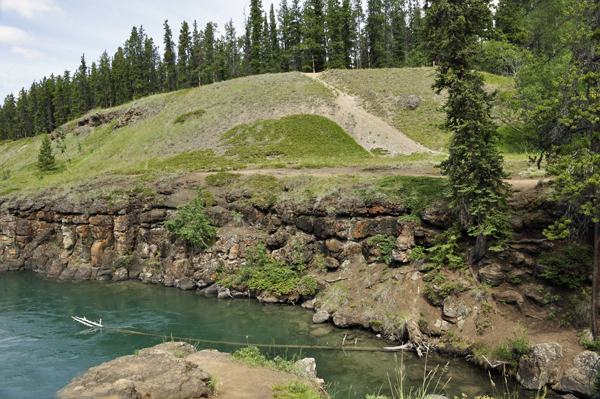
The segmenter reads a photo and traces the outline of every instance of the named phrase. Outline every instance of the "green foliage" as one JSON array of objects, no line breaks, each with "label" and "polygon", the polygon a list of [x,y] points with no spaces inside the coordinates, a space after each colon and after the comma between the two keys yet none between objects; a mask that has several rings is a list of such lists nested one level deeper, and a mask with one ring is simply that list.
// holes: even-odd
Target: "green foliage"
[{"label": "green foliage", "polygon": [[464,268],[466,264],[464,255],[460,253],[459,241],[461,237],[461,233],[457,227],[453,226],[442,234],[435,237],[435,245],[430,248],[424,249],[423,252],[428,252],[432,255],[426,257],[434,262],[435,268],[438,269],[446,265],[452,269],[460,269]]},{"label": "green foliage", "polygon": [[371,188],[357,190],[358,194],[367,199],[383,196],[389,198],[402,200],[408,207],[415,216],[425,207],[435,202],[442,202],[447,199],[448,184],[446,179],[426,177],[396,176],[384,176]]},{"label": "green foliage", "polygon": [[377,260],[380,261],[384,261],[387,265],[391,265],[391,254],[394,248],[396,241],[395,237],[391,236],[381,235],[375,235],[368,240],[368,244],[371,246],[375,245],[379,251],[381,255]]},{"label": "green foliage", "polygon": [[297,359],[294,357],[291,359],[287,359],[277,356],[275,358],[271,359],[260,353],[259,349],[255,346],[248,346],[238,350],[232,354],[232,359],[241,363],[246,364],[251,367],[265,367],[274,370],[278,370],[294,374],[294,375],[303,376],[303,371],[299,367],[295,365]]},{"label": "green foliage", "polygon": [[203,193],[203,189],[199,188],[196,191],[197,195],[190,204],[178,207],[176,218],[170,221],[165,222],[165,226],[171,234],[190,243],[196,248],[201,249],[205,249],[214,238],[218,229],[211,225],[210,219],[206,216]]},{"label": "green foliage", "polygon": [[507,198],[510,193],[510,186],[504,181],[508,177],[502,168],[503,159],[497,148],[498,132],[491,115],[491,109],[496,93],[488,94],[484,88],[484,77],[473,70],[478,41],[486,35],[486,29],[491,25],[491,13],[488,2],[483,0],[451,2],[447,0],[435,1],[427,10],[425,28],[428,44],[432,50],[432,60],[440,62],[433,87],[439,95],[444,89],[448,94],[443,109],[447,115],[442,127],[452,134],[449,149],[449,158],[441,164],[441,172],[447,176],[452,188],[452,206],[459,213],[462,226],[467,229],[468,234],[484,240],[488,237],[503,238],[509,232]]},{"label": "green foliage", "polygon": [[590,272],[592,265],[592,261],[589,248],[585,246],[579,246],[572,244],[557,253],[549,254],[545,252],[542,253],[540,258],[539,263],[548,267],[540,275],[549,280],[555,285],[566,286],[571,289],[578,288],[587,278]]},{"label": "green foliage", "polygon": [[238,180],[242,175],[238,173],[222,172],[218,172],[218,173],[207,176],[205,180],[207,185],[210,185],[216,187],[222,187],[227,185],[233,182]]},{"label": "green foliage", "polygon": [[44,172],[49,171],[54,169],[56,165],[56,161],[54,156],[52,153],[52,149],[50,137],[47,134],[43,136],[41,146],[39,151],[38,158],[37,166],[40,171]]},{"label": "green foliage", "polygon": [[272,387],[273,395],[273,399],[320,399],[321,397],[319,392],[312,383],[295,380],[291,380],[284,384],[278,384]]},{"label": "green foliage", "polygon": [[11,171],[8,169],[4,170],[1,170],[0,173],[0,180],[5,181],[9,179],[10,177]]},{"label": "green foliage", "polygon": [[[315,115],[293,115],[276,120],[259,120],[249,124],[240,125],[223,134],[221,141],[228,148],[225,153],[228,157],[233,157],[241,162],[258,162],[262,160],[278,158],[285,160],[296,160],[304,158],[314,158],[328,157],[335,153],[337,157],[343,158],[347,157],[370,158],[371,156],[365,149],[360,146],[336,123],[324,117]],[[315,135],[318,130],[319,134]]]},{"label": "green foliage", "polygon": [[507,338],[494,349],[493,354],[494,358],[504,361],[509,362],[512,367],[516,367],[519,359],[523,355],[529,353],[531,350],[531,343],[528,337],[529,330],[525,328],[521,328],[517,327],[516,331],[511,332],[515,338]]},{"label": "green foliage", "polygon": [[222,271],[218,274],[217,279],[221,285],[240,289],[247,288],[256,292],[260,292],[267,291],[278,296],[287,295],[294,293],[298,293],[302,295],[314,295],[318,288],[316,280],[311,275],[303,275],[307,267],[304,259],[301,254],[301,248],[295,256],[295,258],[289,266],[284,262],[278,261],[271,257],[266,251],[265,245],[261,243],[248,248],[246,255],[247,260],[245,266],[235,270],[233,274],[229,275]]},{"label": "green foliage", "polygon": [[199,118],[205,114],[207,112],[203,109],[199,109],[194,111],[183,114],[179,116],[175,119],[173,123],[176,124],[181,124],[187,121],[192,119]]},{"label": "green foliage", "polygon": [[315,268],[319,271],[323,273],[327,271],[327,261],[326,256],[322,254],[317,254],[319,255],[316,255],[313,261],[313,264]]}]

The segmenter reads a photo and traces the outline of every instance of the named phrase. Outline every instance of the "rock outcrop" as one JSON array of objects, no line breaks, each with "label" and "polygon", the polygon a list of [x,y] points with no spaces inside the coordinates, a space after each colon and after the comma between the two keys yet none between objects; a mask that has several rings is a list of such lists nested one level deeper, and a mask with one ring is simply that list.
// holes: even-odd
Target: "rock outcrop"
[{"label": "rock outcrop", "polygon": [[75,379],[57,393],[57,398],[62,399],[108,398],[155,399],[193,399],[205,397],[209,397],[211,392],[205,383],[212,378],[210,374],[199,369],[197,365],[179,357],[195,352],[195,348],[188,344],[179,342],[162,344],[152,348],[141,351],[136,355],[125,356],[92,368],[80,379]]},{"label": "rock outcrop", "polygon": [[558,365],[563,355],[562,347],[556,343],[546,343],[533,346],[530,353],[522,356],[519,361],[519,366],[517,376],[518,380],[524,388],[531,390],[538,390],[547,385],[552,375],[556,373],[555,369]]}]

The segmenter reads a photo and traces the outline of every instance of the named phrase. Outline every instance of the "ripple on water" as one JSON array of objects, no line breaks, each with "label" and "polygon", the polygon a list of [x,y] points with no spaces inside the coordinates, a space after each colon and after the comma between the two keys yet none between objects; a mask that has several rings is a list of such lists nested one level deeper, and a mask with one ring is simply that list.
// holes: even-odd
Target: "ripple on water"
[{"label": "ripple on water", "polygon": [[[171,336],[244,343],[303,345],[337,345],[347,333],[346,345],[353,345],[355,338],[360,346],[377,347],[387,344],[367,332],[342,330],[328,324],[316,326],[311,323],[313,313],[297,306],[263,305],[252,299],[222,300],[176,289],[131,282],[82,282],[78,283],[51,281],[32,273],[0,273],[0,349],[0,398],[7,399],[27,397],[49,398],[79,373],[101,363],[168,340]],[[369,393],[389,391],[388,374],[393,384],[399,357],[391,353],[311,350],[302,350],[302,357],[316,357],[319,377],[337,385],[338,397],[363,397]],[[491,393],[487,376],[464,362],[450,359],[450,371],[453,377],[448,389],[451,396],[464,392],[470,395]],[[107,326],[160,335],[160,338],[89,329],[71,320],[73,314],[95,320],[102,319]],[[407,352],[402,359],[410,383],[421,384],[424,361]],[[223,351],[234,351],[236,346],[198,343],[199,350],[210,347]],[[272,355],[299,355],[297,350],[269,348],[265,351]],[[432,356],[428,358],[428,367],[445,364],[449,359]]]}]

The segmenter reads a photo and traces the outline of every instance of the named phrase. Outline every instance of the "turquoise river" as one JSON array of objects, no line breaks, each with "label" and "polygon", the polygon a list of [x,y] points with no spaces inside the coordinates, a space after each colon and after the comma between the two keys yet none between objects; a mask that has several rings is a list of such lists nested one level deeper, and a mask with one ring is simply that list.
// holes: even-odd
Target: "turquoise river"
[{"label": "turquoise river", "polygon": [[[380,347],[390,344],[364,331],[338,329],[331,325],[313,325],[311,321],[313,313],[298,306],[282,305],[264,305],[250,299],[223,300],[177,289],[131,282],[116,283],[91,281],[74,283],[48,280],[36,273],[0,273],[0,398],[50,398],[73,378],[91,367],[124,355],[133,354],[136,349],[156,345],[173,336],[219,341],[264,344],[311,345],[340,345],[346,334],[345,346]],[[316,357],[318,375],[330,385],[329,391],[335,393],[335,398],[364,398],[366,394],[378,393],[389,394],[391,381],[394,386],[401,355],[384,352],[362,352],[302,349],[301,357]],[[488,375],[461,359],[431,355],[427,359],[427,369],[450,362],[441,384],[451,377],[445,392],[451,396],[466,393],[469,397],[493,393]],[[410,352],[402,354],[408,383],[416,385],[422,382],[425,360]],[[83,316],[95,320],[101,319],[106,326],[154,334],[160,337],[91,330],[72,320],[71,315]],[[228,352],[234,352],[238,347],[225,344],[208,344],[200,342],[197,349],[212,348]],[[299,354],[297,349],[278,350],[263,348],[264,352],[272,356],[280,354],[290,357]]]}]

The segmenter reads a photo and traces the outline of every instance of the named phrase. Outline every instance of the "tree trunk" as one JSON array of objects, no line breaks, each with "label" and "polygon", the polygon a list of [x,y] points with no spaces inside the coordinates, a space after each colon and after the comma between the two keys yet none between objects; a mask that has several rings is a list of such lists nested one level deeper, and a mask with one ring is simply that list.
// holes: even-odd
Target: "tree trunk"
[{"label": "tree trunk", "polygon": [[314,54],[312,54],[312,65],[313,73],[317,72],[315,71],[315,67]]},{"label": "tree trunk", "polygon": [[[469,263],[472,264],[477,262],[482,259],[485,255],[487,251],[487,237],[483,234],[479,234],[476,239],[475,247],[473,248],[469,257]],[[480,212],[478,215],[478,223],[480,226],[483,222],[483,216]]]},{"label": "tree trunk", "polygon": [[600,221],[595,223],[594,246],[593,284],[592,291],[592,330],[594,341],[598,341],[600,337],[600,265]]},{"label": "tree trunk", "polygon": [[476,239],[475,245],[471,252],[470,257],[470,264],[475,263],[482,259],[485,255],[487,251],[487,237],[483,234],[479,234]]}]

